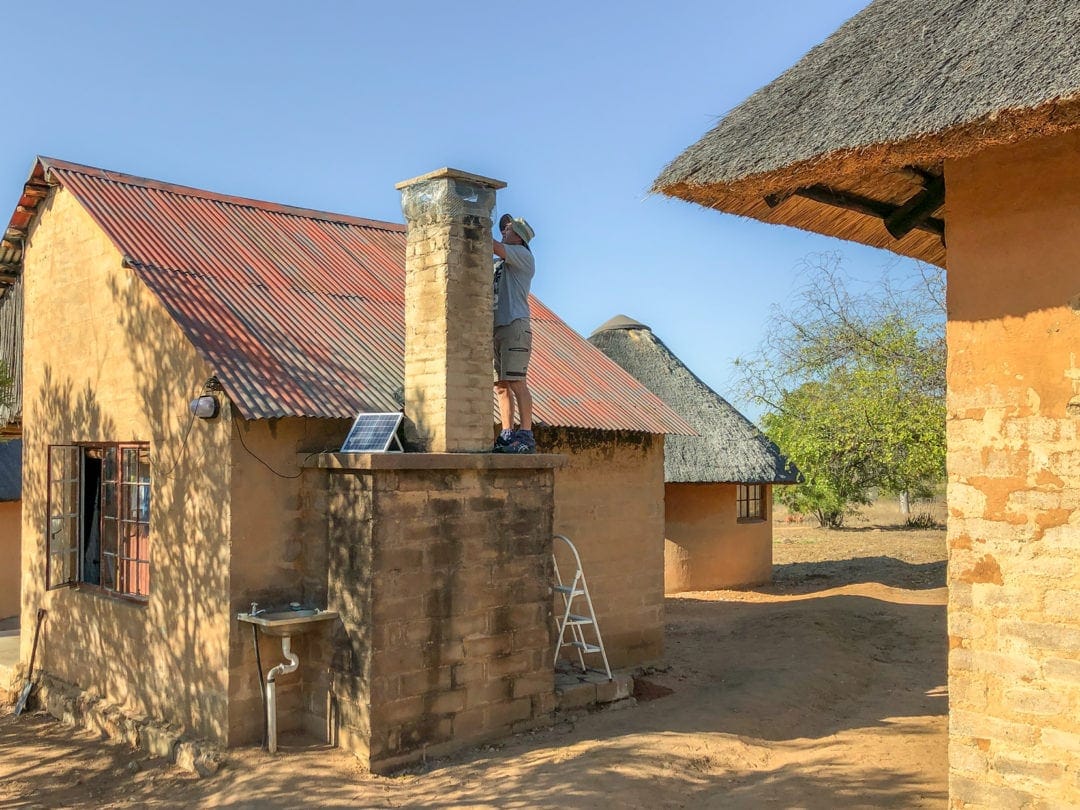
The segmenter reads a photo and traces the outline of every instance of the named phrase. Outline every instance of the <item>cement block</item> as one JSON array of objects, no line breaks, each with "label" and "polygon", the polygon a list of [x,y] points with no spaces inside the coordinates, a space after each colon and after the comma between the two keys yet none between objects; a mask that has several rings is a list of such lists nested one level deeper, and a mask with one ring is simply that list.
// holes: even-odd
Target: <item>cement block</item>
[{"label": "cement block", "polygon": [[597,703],[607,703],[624,700],[631,697],[633,693],[633,680],[627,673],[613,673],[613,680],[596,684]]}]

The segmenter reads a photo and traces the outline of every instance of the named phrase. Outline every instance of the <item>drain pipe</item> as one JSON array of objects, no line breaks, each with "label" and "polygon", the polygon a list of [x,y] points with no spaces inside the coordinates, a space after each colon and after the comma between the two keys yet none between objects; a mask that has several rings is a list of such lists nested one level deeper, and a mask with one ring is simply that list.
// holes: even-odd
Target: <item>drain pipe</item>
[{"label": "drain pipe", "polygon": [[271,753],[276,753],[277,747],[276,694],[276,684],[275,680],[278,675],[292,673],[298,668],[299,659],[291,650],[291,636],[283,636],[282,641],[282,652],[289,664],[281,663],[271,669],[267,676],[266,692],[267,696],[267,750]]}]

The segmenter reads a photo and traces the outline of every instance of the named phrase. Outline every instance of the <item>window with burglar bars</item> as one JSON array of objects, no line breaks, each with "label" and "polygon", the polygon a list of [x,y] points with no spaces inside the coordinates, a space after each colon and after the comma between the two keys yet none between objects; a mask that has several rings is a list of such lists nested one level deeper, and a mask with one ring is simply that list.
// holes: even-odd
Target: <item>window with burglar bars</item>
[{"label": "window with burglar bars", "polygon": [[47,588],[81,584],[96,586],[121,596],[142,600],[149,596],[150,576],[149,541],[150,491],[149,445],[145,443],[115,444],[55,445],[49,447],[48,471],[49,519],[47,530]]},{"label": "window with burglar bars", "polygon": [[737,485],[737,519],[742,520],[761,520],[765,519],[764,502],[764,485]]}]

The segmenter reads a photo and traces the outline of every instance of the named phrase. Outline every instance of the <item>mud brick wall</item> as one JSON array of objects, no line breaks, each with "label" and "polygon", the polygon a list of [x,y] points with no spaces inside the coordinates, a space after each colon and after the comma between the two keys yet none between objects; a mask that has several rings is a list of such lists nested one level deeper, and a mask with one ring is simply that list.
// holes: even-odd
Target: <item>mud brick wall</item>
[{"label": "mud brick wall", "polygon": [[948,280],[948,403],[950,795],[953,808],[1080,807],[1080,159],[1080,133],[994,149],[946,165],[949,253]]},{"label": "mud brick wall", "polygon": [[[662,436],[636,433],[617,433],[569,429],[537,428],[537,446],[544,452],[565,454],[567,463],[556,472],[555,532],[569,537],[579,552],[610,663],[614,667],[629,667],[658,662],[663,656],[664,611],[664,461]],[[573,576],[572,564],[560,556],[560,569],[565,578]],[[599,655],[586,662],[592,666],[600,666]],[[562,597],[556,597],[556,607],[562,611]]]},{"label": "mud brick wall", "polygon": [[[553,471],[549,469],[423,469],[334,472],[330,482],[330,607],[343,615],[331,662],[331,698],[337,742],[357,753],[373,770],[383,770],[478,741],[503,736],[547,722],[554,708],[550,601]],[[472,457],[476,465],[500,464],[499,458]]]}]

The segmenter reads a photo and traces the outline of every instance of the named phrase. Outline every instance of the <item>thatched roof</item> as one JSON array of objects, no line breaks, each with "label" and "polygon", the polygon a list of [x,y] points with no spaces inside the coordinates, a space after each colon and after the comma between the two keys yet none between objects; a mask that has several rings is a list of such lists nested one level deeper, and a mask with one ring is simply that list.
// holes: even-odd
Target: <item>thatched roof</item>
[{"label": "thatched roof", "polygon": [[713,130],[675,159],[654,182],[654,190],[725,211],[863,242],[944,266],[945,248],[939,231],[941,199],[929,194],[930,209],[918,212],[916,229],[896,238],[881,221],[941,177],[943,160],[964,157],[987,147],[1080,128],[1080,61],[1077,57],[1080,5],[1076,0],[935,0],[875,0],[784,74],[726,115]]},{"label": "thatched roof", "polygon": [[588,340],[643,384],[690,424],[698,432],[698,436],[668,435],[665,440],[665,481],[675,482],[796,483],[799,473],[780,453],[776,446],[736,409],[689,370],[648,327],[620,314],[600,326]]}]

